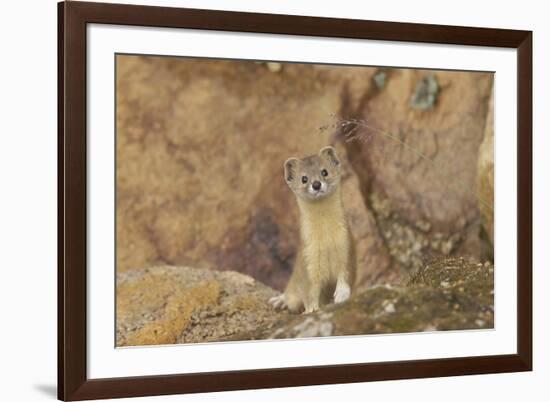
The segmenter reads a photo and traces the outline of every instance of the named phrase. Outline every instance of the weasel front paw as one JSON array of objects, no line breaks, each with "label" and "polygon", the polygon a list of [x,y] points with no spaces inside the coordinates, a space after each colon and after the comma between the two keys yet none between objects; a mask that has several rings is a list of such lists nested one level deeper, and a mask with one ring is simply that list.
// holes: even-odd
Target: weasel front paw
[{"label": "weasel front paw", "polygon": [[309,314],[315,312],[319,310],[319,306],[317,305],[311,305],[307,307],[306,307],[303,313],[305,314]]},{"label": "weasel front paw", "polygon": [[281,295],[275,296],[269,299],[269,303],[276,309],[283,309],[287,308],[287,305],[285,301],[285,295],[283,294],[279,294]]},{"label": "weasel front paw", "polygon": [[334,295],[334,303],[341,303],[349,299],[351,294],[351,290],[349,286],[345,283],[338,283],[335,290]]}]

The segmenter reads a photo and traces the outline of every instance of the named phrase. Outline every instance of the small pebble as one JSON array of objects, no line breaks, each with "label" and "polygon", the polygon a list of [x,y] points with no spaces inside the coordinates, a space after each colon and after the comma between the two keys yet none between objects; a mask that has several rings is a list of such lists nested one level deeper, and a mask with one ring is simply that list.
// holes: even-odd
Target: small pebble
[{"label": "small pebble", "polygon": [[396,311],[393,303],[388,303],[385,307],[384,309],[386,313],[394,313]]},{"label": "small pebble", "polygon": [[270,72],[276,73],[281,71],[282,69],[282,65],[281,63],[273,62],[267,62],[266,65]]},{"label": "small pebble", "polygon": [[380,71],[374,75],[373,79],[378,89],[383,89],[385,85],[386,79],[386,73],[382,71]]}]

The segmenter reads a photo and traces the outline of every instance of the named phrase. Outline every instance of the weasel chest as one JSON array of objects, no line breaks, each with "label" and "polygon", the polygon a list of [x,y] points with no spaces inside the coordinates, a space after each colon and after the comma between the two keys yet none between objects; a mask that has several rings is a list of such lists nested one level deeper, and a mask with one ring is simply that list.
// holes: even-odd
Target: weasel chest
[{"label": "weasel chest", "polygon": [[322,220],[319,222],[303,227],[302,239],[304,256],[307,269],[313,277],[317,277],[322,280],[335,279],[339,272],[346,269],[348,263],[349,247],[349,235],[346,226],[341,223],[328,220]]}]

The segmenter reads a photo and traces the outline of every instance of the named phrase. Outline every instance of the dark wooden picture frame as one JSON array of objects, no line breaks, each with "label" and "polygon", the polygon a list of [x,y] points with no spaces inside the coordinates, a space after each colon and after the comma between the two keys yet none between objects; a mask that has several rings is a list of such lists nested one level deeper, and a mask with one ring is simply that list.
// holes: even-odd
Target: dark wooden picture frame
[{"label": "dark wooden picture frame", "polygon": [[[58,397],[63,400],[75,400],[279,387],[475,374],[526,371],[532,370],[532,32],[511,30],[354,20],[143,6],[91,3],[64,2],[58,5]],[[86,26],[90,23],[281,34],[498,47],[517,49],[517,162],[517,240],[517,354],[504,355],[290,368],[120,378],[88,379],[86,370],[87,364],[86,312],[87,304],[86,280],[87,249],[86,64]]]}]

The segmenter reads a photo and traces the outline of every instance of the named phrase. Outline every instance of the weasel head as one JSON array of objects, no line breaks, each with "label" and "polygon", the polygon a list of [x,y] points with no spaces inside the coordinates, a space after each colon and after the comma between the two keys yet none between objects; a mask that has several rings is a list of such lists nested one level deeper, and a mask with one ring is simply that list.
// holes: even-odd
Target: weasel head
[{"label": "weasel head", "polygon": [[287,184],[297,197],[309,201],[316,201],[327,197],[335,192],[339,188],[341,173],[341,164],[334,147],[328,146],[321,149],[317,155],[313,155],[300,159],[294,157],[286,160],[284,164],[284,177]]}]

